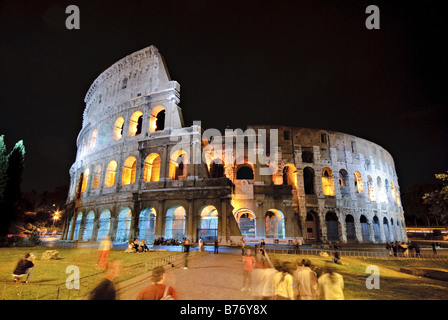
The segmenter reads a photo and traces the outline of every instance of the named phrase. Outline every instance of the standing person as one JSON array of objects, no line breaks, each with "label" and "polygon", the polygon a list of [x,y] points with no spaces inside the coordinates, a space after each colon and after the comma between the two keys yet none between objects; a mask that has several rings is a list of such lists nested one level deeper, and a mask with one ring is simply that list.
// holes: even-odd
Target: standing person
[{"label": "standing person", "polygon": [[247,289],[248,287],[248,291],[251,291],[252,281],[252,272],[254,268],[255,264],[255,260],[253,256],[251,256],[251,250],[247,249],[244,256],[243,257],[243,283],[241,291],[246,291],[246,283],[248,284]]},{"label": "standing person", "polygon": [[343,278],[340,274],[336,273],[332,267],[327,267],[325,273],[321,275],[318,279],[318,286],[319,298],[322,300],[344,300],[344,296],[343,292],[344,286],[344,282]]},{"label": "standing person", "polygon": [[214,243],[214,254],[218,254],[218,250],[219,246],[218,240],[219,239],[215,238]]},{"label": "standing person", "polygon": [[188,259],[190,247],[190,243],[188,239],[185,239],[184,244],[184,268],[182,269],[188,269]]},{"label": "standing person", "polygon": [[290,274],[286,266],[281,266],[277,268],[279,272],[275,274],[273,279],[274,283],[275,297],[276,300],[294,300],[293,285],[293,278]]},{"label": "standing person", "polygon": [[432,246],[433,254],[436,255],[437,255],[436,243],[435,245],[434,241],[431,245]]},{"label": "standing person", "polygon": [[18,262],[15,269],[14,270],[13,274],[13,278],[16,283],[22,278],[26,277],[25,282],[28,283],[30,282],[33,275],[34,267],[35,255],[32,253],[26,253],[22,259]]},{"label": "standing person", "polygon": [[398,255],[398,244],[396,241],[395,244],[394,242],[392,246],[394,257],[397,257]]},{"label": "standing person", "polygon": [[109,264],[104,278],[102,282],[94,289],[92,291],[89,296],[89,300],[117,300],[117,293],[115,288],[114,281],[118,276],[121,270],[121,261],[117,260],[111,260]]},{"label": "standing person", "polygon": [[260,246],[261,251],[264,256],[265,254],[265,243],[264,239],[261,239]]},{"label": "standing person", "polygon": [[245,254],[245,251],[246,243],[243,237],[242,239],[242,256],[246,255]]},{"label": "standing person", "polygon": [[151,285],[141,291],[138,295],[136,299],[139,300],[162,300],[160,299],[167,300],[177,300],[177,294],[174,288],[163,284],[165,280],[165,271],[163,267],[160,266],[153,268],[151,277],[152,283]]},{"label": "standing person", "polygon": [[392,256],[392,246],[389,241],[388,243],[387,241],[386,249],[388,250],[389,256]]},{"label": "standing person", "polygon": [[198,242],[199,247],[199,251],[202,252],[204,251],[204,246],[202,238],[200,238]]},{"label": "standing person", "polygon": [[298,300],[311,300],[315,298],[317,294],[317,276],[315,272],[311,268],[311,261],[303,259],[299,266],[298,260],[297,263],[297,269],[294,274],[293,278],[293,282],[297,299]]},{"label": "standing person", "polygon": [[98,252],[98,256],[97,269],[107,269],[108,265],[108,258],[110,251],[113,247],[110,236],[107,236],[101,241],[100,246]]},{"label": "standing person", "polygon": [[409,257],[409,245],[408,247],[407,243],[403,242],[405,243],[402,243],[401,247],[403,251],[403,256],[405,257]]}]

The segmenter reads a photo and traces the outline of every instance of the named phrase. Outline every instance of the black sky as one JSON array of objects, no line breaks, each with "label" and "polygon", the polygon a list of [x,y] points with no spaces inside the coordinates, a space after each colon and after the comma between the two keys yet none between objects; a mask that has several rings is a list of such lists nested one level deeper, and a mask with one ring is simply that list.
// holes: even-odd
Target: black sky
[{"label": "black sky", "polygon": [[[234,128],[243,128],[248,124],[275,124],[328,129],[352,134],[380,144],[394,156],[400,186],[403,191],[409,185],[433,180],[433,174],[448,170],[448,114],[446,94],[447,50],[447,29],[443,2],[375,1],[300,1],[207,0],[173,1],[36,1],[2,0],[0,4],[0,133],[5,135],[9,150],[17,140],[23,139],[27,150],[23,186],[24,190],[50,191],[69,182],[68,170],[75,159],[77,136],[81,128],[85,94],[91,84],[101,72],[126,55],[150,45],[155,45],[165,58],[172,78],[181,84],[181,106],[187,126],[195,120],[201,120],[204,127],[222,130],[228,125]],[[81,15],[81,30],[67,30],[65,8],[71,4],[78,5]],[[381,30],[367,30],[365,8],[373,3],[380,8]]]}]

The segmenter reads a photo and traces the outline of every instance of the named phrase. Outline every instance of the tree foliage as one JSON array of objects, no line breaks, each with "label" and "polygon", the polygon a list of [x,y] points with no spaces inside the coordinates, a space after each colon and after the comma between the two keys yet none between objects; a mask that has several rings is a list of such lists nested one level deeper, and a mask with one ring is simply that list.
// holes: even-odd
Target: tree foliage
[{"label": "tree foliage", "polygon": [[440,188],[434,191],[425,194],[422,198],[425,204],[429,205],[429,214],[434,217],[438,221],[444,224],[448,224],[448,170],[447,173],[442,173],[434,175],[441,183]]},{"label": "tree foliage", "polygon": [[22,140],[16,143],[12,151],[7,155],[6,146],[4,142],[4,136],[0,136],[0,235],[4,235],[8,233],[10,225],[17,217],[18,207],[21,192],[20,188],[25,158],[25,147]]}]

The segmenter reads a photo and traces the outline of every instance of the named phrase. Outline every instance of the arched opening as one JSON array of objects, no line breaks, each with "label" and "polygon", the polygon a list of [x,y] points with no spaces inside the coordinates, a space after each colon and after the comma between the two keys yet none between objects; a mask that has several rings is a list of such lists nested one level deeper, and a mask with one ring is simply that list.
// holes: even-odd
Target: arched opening
[{"label": "arched opening", "polygon": [[115,239],[116,242],[129,242],[130,228],[132,218],[132,214],[131,210],[127,207],[120,209],[120,211],[118,217],[116,234]]},{"label": "arched opening", "polygon": [[322,182],[323,194],[327,196],[333,196],[335,195],[334,182],[333,173],[331,169],[327,167],[326,167],[322,169]]},{"label": "arched opening", "polygon": [[116,172],[117,166],[117,162],[114,160],[112,160],[108,165],[106,169],[105,178],[105,187],[112,187],[115,183]]},{"label": "arched opening", "polygon": [[386,242],[391,242],[391,239],[389,226],[388,221],[386,217],[384,217],[383,220],[383,225],[385,237],[386,238]]},{"label": "arched opening", "polygon": [[391,230],[393,237],[396,240],[394,241],[398,241],[398,239],[396,227],[394,224],[394,221],[392,217],[391,220],[391,229],[393,230]]},{"label": "arched opening", "polygon": [[375,242],[381,242],[381,236],[380,229],[379,220],[377,216],[374,216],[373,220],[373,224],[374,234]]},{"label": "arched opening", "polygon": [[369,174],[367,177],[367,182],[368,192],[369,198],[371,202],[375,202],[376,200],[376,196],[373,181],[372,177]]},{"label": "arched opening", "polygon": [[327,237],[328,241],[339,241],[339,224],[337,215],[333,212],[328,212],[325,217],[327,230]]},{"label": "arched opening", "polygon": [[283,169],[283,184],[286,185],[291,185],[293,189],[297,189],[297,174],[296,172],[297,170],[294,165],[290,164],[287,164]]},{"label": "arched opening", "polygon": [[90,140],[90,150],[93,150],[95,148],[97,140],[98,130],[96,129],[95,128],[92,132],[92,134]]},{"label": "arched opening", "polygon": [[82,216],[83,216],[82,212],[79,212],[76,220],[74,233],[73,240],[78,240],[80,227],[81,226]]},{"label": "arched opening", "polygon": [[216,208],[212,205],[208,205],[202,209],[200,214],[201,218],[200,222],[200,226],[198,230],[198,237],[202,238],[203,242],[213,242],[217,238],[218,234],[218,212]]},{"label": "arched opening", "polygon": [[149,132],[161,131],[164,130],[165,126],[165,108],[162,106],[157,106],[152,109],[150,117],[149,130]]},{"label": "arched opening", "polygon": [[154,182],[159,181],[160,177],[161,160],[160,156],[156,153],[150,153],[146,158],[144,163],[143,180],[145,182]]},{"label": "arched opening", "polygon": [[136,158],[131,156],[126,159],[124,163],[122,174],[122,185],[134,184],[136,177],[136,165],[137,163]]},{"label": "arched opening", "polygon": [[255,215],[251,210],[247,209],[238,209],[234,214],[234,216],[236,220],[239,227],[241,233],[243,237],[251,238],[255,238],[256,234],[256,224]]},{"label": "arched opening", "polygon": [[212,161],[209,167],[209,171],[211,179],[212,178],[221,178],[225,176],[225,171],[224,166],[221,160],[222,159],[217,158]]},{"label": "arched opening", "polygon": [[110,225],[110,221],[111,215],[110,211],[106,209],[101,214],[99,218],[98,226],[97,241],[101,241],[102,240],[107,236],[109,235]]},{"label": "arched opening", "polygon": [[378,175],[377,180],[377,194],[378,202],[385,202],[384,192],[382,184],[382,181],[380,177]]},{"label": "arched opening", "polygon": [[115,140],[119,140],[123,137],[123,133],[124,119],[123,117],[119,117],[115,122],[114,127],[114,136]]},{"label": "arched opening", "polygon": [[363,193],[364,189],[362,177],[361,173],[359,171],[355,171],[357,172],[354,172],[354,176],[355,180],[354,179],[355,192],[358,193]]},{"label": "arched opening", "polygon": [[388,202],[392,202],[390,187],[390,185],[387,179],[385,179],[385,185],[386,197]]},{"label": "arched opening", "polygon": [[339,182],[341,193],[342,195],[346,195],[350,194],[350,192],[349,177],[347,172],[345,169],[341,169],[339,172]]},{"label": "arched opening", "polygon": [[132,114],[129,125],[129,136],[136,136],[141,134],[142,130],[143,113],[141,111],[137,111]]},{"label": "arched opening", "polygon": [[156,219],[157,215],[155,209],[151,207],[146,207],[148,208],[143,209],[140,214],[139,217],[139,232],[138,239],[145,239],[145,243],[149,244],[154,243],[155,237],[155,233]]},{"label": "arched opening", "polygon": [[315,212],[311,211],[307,213],[306,218],[306,219],[307,241],[314,242],[318,240],[317,225],[317,215]]},{"label": "arched opening", "polygon": [[88,241],[92,239],[92,235],[94,226],[94,221],[95,215],[93,211],[91,211],[87,214],[86,218],[83,236],[82,238],[84,241]]},{"label": "arched opening", "polygon": [[346,229],[347,241],[356,241],[356,237],[355,224],[354,217],[350,214],[349,213],[346,217]]},{"label": "arched opening", "polygon": [[369,227],[367,219],[364,215],[361,215],[360,220],[362,237],[362,241],[365,242],[369,242],[370,240],[370,234]]},{"label": "arched opening", "polygon": [[88,185],[88,181],[90,172],[91,171],[87,168],[84,172],[82,176],[81,193],[84,193],[86,190]]},{"label": "arched opening", "polygon": [[186,210],[181,206],[176,206],[169,208],[166,215],[165,226],[165,239],[175,239],[180,241],[185,235],[185,228]]},{"label": "arched opening", "polygon": [[313,195],[315,194],[314,181],[314,170],[310,167],[305,167],[303,171],[304,186],[304,190],[306,195]]},{"label": "arched opening", "polygon": [[274,209],[270,209],[265,215],[265,222],[266,238],[274,238],[281,239],[285,238],[285,234],[284,217],[283,213],[281,211]]},{"label": "arched opening", "polygon": [[169,175],[169,179],[172,180],[183,180],[187,179],[188,165],[189,161],[188,160],[188,155],[186,151],[182,150],[177,150],[172,153],[170,158]]},{"label": "arched opening", "polygon": [[100,165],[96,165],[92,173],[92,190],[98,189],[100,185],[101,173],[101,167]]},{"label": "arched opening", "polygon": [[248,164],[243,165],[239,166],[236,172],[236,179],[239,180],[253,180],[254,178],[254,173],[253,168]]},{"label": "arched opening", "polygon": [[393,202],[396,202],[396,192],[394,183],[392,181],[390,182],[391,188],[391,197]]}]

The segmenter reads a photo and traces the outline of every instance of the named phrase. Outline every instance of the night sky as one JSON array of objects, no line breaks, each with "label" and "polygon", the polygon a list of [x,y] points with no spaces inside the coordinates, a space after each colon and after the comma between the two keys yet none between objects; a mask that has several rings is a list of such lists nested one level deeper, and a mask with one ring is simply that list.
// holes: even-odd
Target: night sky
[{"label": "night sky", "polygon": [[[121,58],[150,45],[155,45],[164,57],[172,79],[181,84],[181,106],[186,126],[200,119],[204,128],[244,128],[249,124],[273,124],[326,129],[349,133],[376,143],[387,149],[394,158],[401,191],[412,184],[433,181],[433,174],[448,170],[448,135],[447,80],[446,12],[441,2],[377,1],[300,1],[205,0],[175,1],[42,1],[0,0],[0,135],[4,133],[9,151],[18,140],[23,139],[27,151],[22,190],[51,191],[61,185],[69,185],[69,168],[75,160],[77,136],[81,128],[85,94],[98,75]],[[65,8],[71,4],[80,7],[81,30],[67,30]],[[380,10],[380,30],[368,30],[365,26],[366,6],[376,4]]]}]

